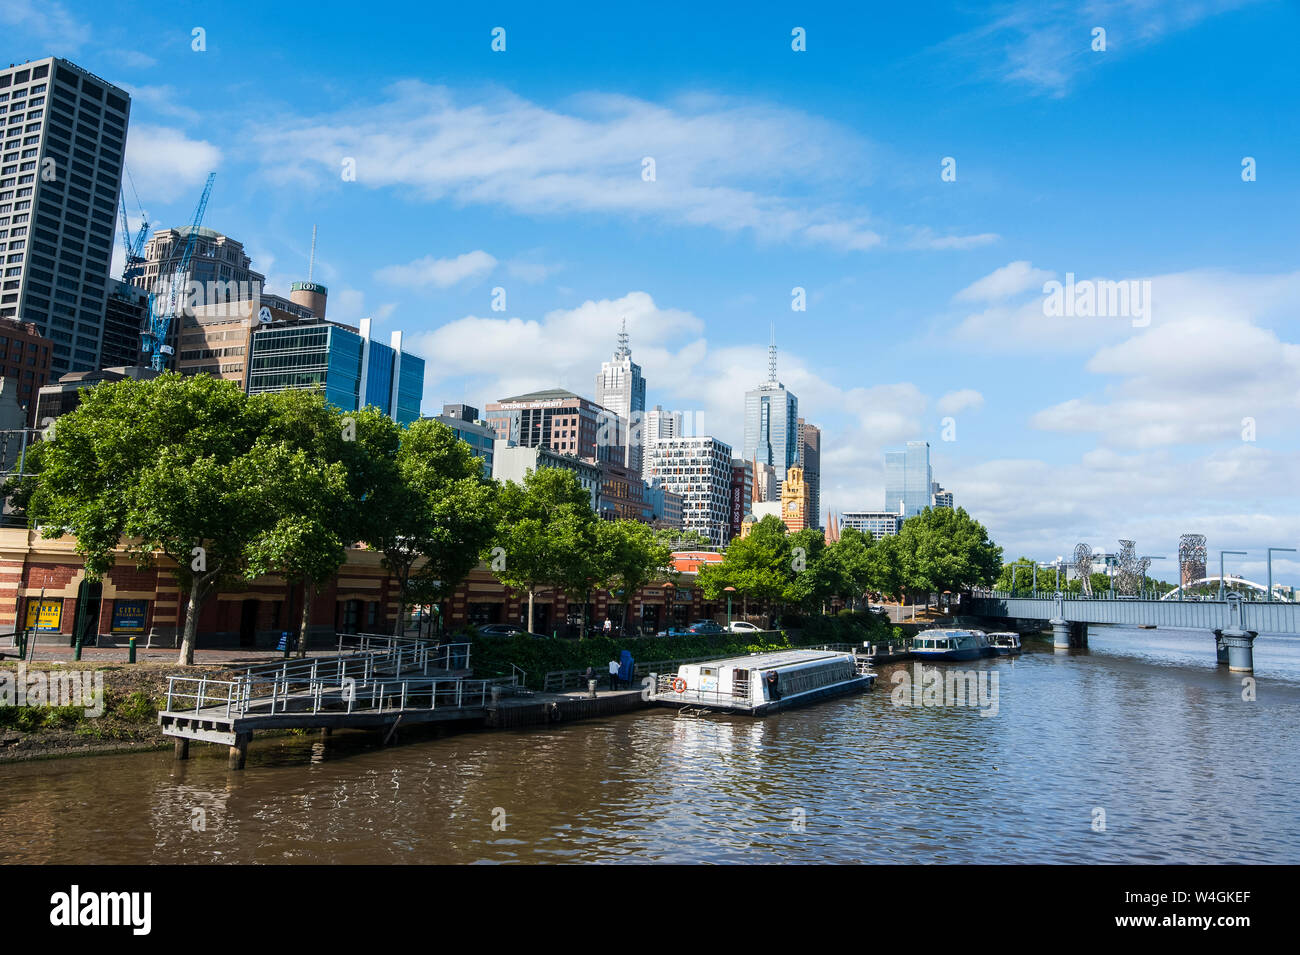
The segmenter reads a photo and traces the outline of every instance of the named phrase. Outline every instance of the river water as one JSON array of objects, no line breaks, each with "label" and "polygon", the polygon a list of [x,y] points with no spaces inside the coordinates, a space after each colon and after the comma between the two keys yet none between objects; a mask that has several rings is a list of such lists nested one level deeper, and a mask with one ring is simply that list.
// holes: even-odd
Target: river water
[{"label": "river water", "polygon": [[254,740],[244,772],[227,772],[224,748],[194,746],[189,762],[174,763],[170,751],[0,766],[0,862],[64,863],[237,862],[256,863],[685,862],[1080,862],[1275,863],[1300,861],[1300,638],[1263,635],[1256,641],[1255,701],[1243,699],[1243,678],[1213,664],[1213,638],[1206,632],[1092,627],[1088,651],[1063,653],[1032,639],[1022,657],[942,665],[997,677],[997,707],[899,705],[893,672],[914,664],[883,666],[874,691],[758,719],[717,716],[692,721],[664,708],[565,726],[430,737],[380,750],[370,734]]}]

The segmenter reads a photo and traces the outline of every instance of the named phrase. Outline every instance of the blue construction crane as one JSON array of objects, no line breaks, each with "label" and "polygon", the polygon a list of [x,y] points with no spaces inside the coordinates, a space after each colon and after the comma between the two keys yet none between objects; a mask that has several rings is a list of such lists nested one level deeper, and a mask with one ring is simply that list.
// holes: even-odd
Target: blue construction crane
[{"label": "blue construction crane", "polygon": [[129,284],[142,273],[144,260],[143,248],[149,225],[146,214],[141,206],[129,173],[124,169],[134,195],[137,207],[140,211],[141,227],[134,237],[131,235],[125,202],[125,187],[120,194],[120,198],[125,259],[122,275],[122,281]]},{"label": "blue construction crane", "polygon": [[215,177],[214,172],[209,174],[190,226],[185,247],[176,268],[171,277],[166,302],[161,309],[155,309],[155,293],[151,293],[149,305],[149,328],[143,334],[143,351],[150,354],[152,369],[163,371],[166,357],[175,351],[166,342],[170,326],[175,315],[180,294],[182,290]]}]

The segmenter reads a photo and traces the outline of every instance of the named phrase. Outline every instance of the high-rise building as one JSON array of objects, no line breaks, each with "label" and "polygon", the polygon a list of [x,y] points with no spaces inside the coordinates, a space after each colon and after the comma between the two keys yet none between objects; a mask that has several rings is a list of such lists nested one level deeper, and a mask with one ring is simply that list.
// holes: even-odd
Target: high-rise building
[{"label": "high-rise building", "polygon": [[101,363],[103,367],[135,366],[144,359],[141,349],[141,332],[145,326],[148,314],[148,293],[142,289],[122,281],[110,279],[103,323],[103,339],[101,355]]},{"label": "high-rise building", "polygon": [[807,422],[801,416],[798,420],[798,464],[803,469],[804,481],[808,490],[809,512],[809,526],[818,528],[820,519],[820,475],[821,429]]},{"label": "high-rise building", "polygon": [[179,344],[173,368],[186,375],[202,373],[236,382],[247,391],[248,352],[254,330],[273,325],[278,327],[314,318],[309,310],[281,297],[263,292],[251,299],[198,306],[178,313],[171,329],[179,331]]},{"label": "high-rise building", "polygon": [[546,447],[560,453],[598,461],[623,461],[622,418],[599,404],[563,389],[549,389],[488,403],[485,412],[487,423],[495,429],[497,437],[519,447]]},{"label": "high-rise building", "polygon": [[31,322],[50,343],[53,375],[101,368],[106,300],[130,105],[128,93],[65,60],[51,57],[0,70],[0,102],[4,123],[0,130],[0,259],[4,259],[0,283],[0,317]]},{"label": "high-rise building", "polygon": [[651,448],[658,439],[677,437],[683,434],[681,413],[665,411],[661,406],[657,405],[652,409],[643,413],[641,425],[633,439],[639,438],[642,456],[642,475],[648,480],[646,473]]},{"label": "high-rise building", "polygon": [[840,533],[847,528],[853,528],[864,534],[869,534],[876,539],[897,534],[901,526],[902,518],[895,512],[848,511],[840,514],[837,522]]},{"label": "high-rise building", "polygon": [[931,505],[936,508],[945,508],[950,510],[954,508],[954,498],[952,492],[944,489],[938,482],[932,482]]},{"label": "high-rise building", "polygon": [[478,409],[468,404],[444,404],[442,414],[433,418],[448,426],[458,438],[469,445],[473,454],[483,460],[483,473],[485,477],[492,477],[495,437],[495,430],[480,419]]},{"label": "high-rise building", "polygon": [[639,365],[632,361],[625,319],[618,337],[618,346],[610,360],[602,363],[601,370],[596,379],[595,402],[622,418],[623,458],[622,463],[638,473],[642,471],[643,443],[640,433],[645,409],[646,384]]},{"label": "high-rise building", "polygon": [[649,466],[650,481],[661,481],[665,489],[682,497],[682,525],[684,529],[696,531],[706,537],[716,546],[724,546],[730,535],[730,500],[732,477],[732,448],[710,436],[662,438],[650,449]]},{"label": "high-rise building", "polygon": [[568,470],[575,474],[583,488],[589,492],[593,511],[599,514],[601,509],[600,491],[602,474],[601,467],[593,461],[584,460],[570,453],[560,453],[545,446],[521,447],[499,438],[494,442],[493,467],[492,476],[499,481],[507,480],[522,484],[527,473],[544,468],[558,468]]},{"label": "high-rise building", "polygon": [[359,331],[327,321],[309,320],[265,325],[253,331],[250,337],[247,388],[249,395],[295,388],[321,387],[328,402],[342,410],[352,411],[372,405],[401,425],[419,419],[424,377],[424,359],[402,351],[402,332],[393,331],[389,346],[370,339],[370,320],[362,319]]},{"label": "high-rise building", "polygon": [[885,475],[885,490],[884,511],[901,515],[904,519],[918,515],[927,507],[931,506],[932,480],[929,443],[924,441],[908,442],[905,450],[886,451],[884,455]]},{"label": "high-rise building", "polygon": [[744,459],[775,467],[777,484],[784,481],[787,469],[798,464],[799,456],[798,423],[798,400],[776,377],[776,347],[774,342],[769,347],[769,379],[755,389],[745,392],[745,430]]},{"label": "high-rise building", "polygon": [[9,381],[5,386],[5,394],[8,400],[27,412],[29,426],[38,425],[42,419],[38,416],[37,399],[39,390],[51,380],[51,342],[42,336],[34,323],[0,319],[0,377]]},{"label": "high-rise building", "polygon": [[750,513],[754,501],[755,487],[753,463],[735,457],[732,461],[732,474],[730,508],[730,538],[740,537],[742,524],[746,514]]}]

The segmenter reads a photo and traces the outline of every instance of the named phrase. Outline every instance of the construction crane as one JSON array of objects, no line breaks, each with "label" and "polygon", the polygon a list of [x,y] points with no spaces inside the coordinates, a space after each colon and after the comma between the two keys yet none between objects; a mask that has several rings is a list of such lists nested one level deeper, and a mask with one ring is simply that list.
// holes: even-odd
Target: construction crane
[{"label": "construction crane", "polygon": [[134,237],[131,235],[125,202],[125,187],[120,194],[122,228],[125,256],[122,281],[129,284],[142,273],[144,259],[143,248],[149,225],[146,214],[141,205],[128,170],[124,170],[134,196],[137,207],[140,211],[141,227]]},{"label": "construction crane", "polygon": [[167,292],[167,300],[161,309],[156,309],[154,303],[155,293],[150,294],[148,328],[143,334],[143,351],[151,355],[150,366],[156,370],[163,371],[166,358],[175,350],[166,343],[169,330],[175,316],[179,297],[189,266],[215,177],[215,172],[209,174],[190,226],[184,250],[172,275]]}]

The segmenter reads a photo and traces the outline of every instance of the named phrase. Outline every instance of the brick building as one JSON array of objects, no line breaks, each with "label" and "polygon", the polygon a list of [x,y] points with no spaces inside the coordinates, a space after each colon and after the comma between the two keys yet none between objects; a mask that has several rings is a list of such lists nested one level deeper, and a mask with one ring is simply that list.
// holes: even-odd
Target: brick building
[{"label": "brick building", "polygon": [[41,335],[36,325],[30,322],[21,322],[10,320],[0,320],[0,376],[12,380],[11,388],[19,403],[27,410],[29,425],[35,426],[36,400],[39,389],[51,379],[51,343]]}]

